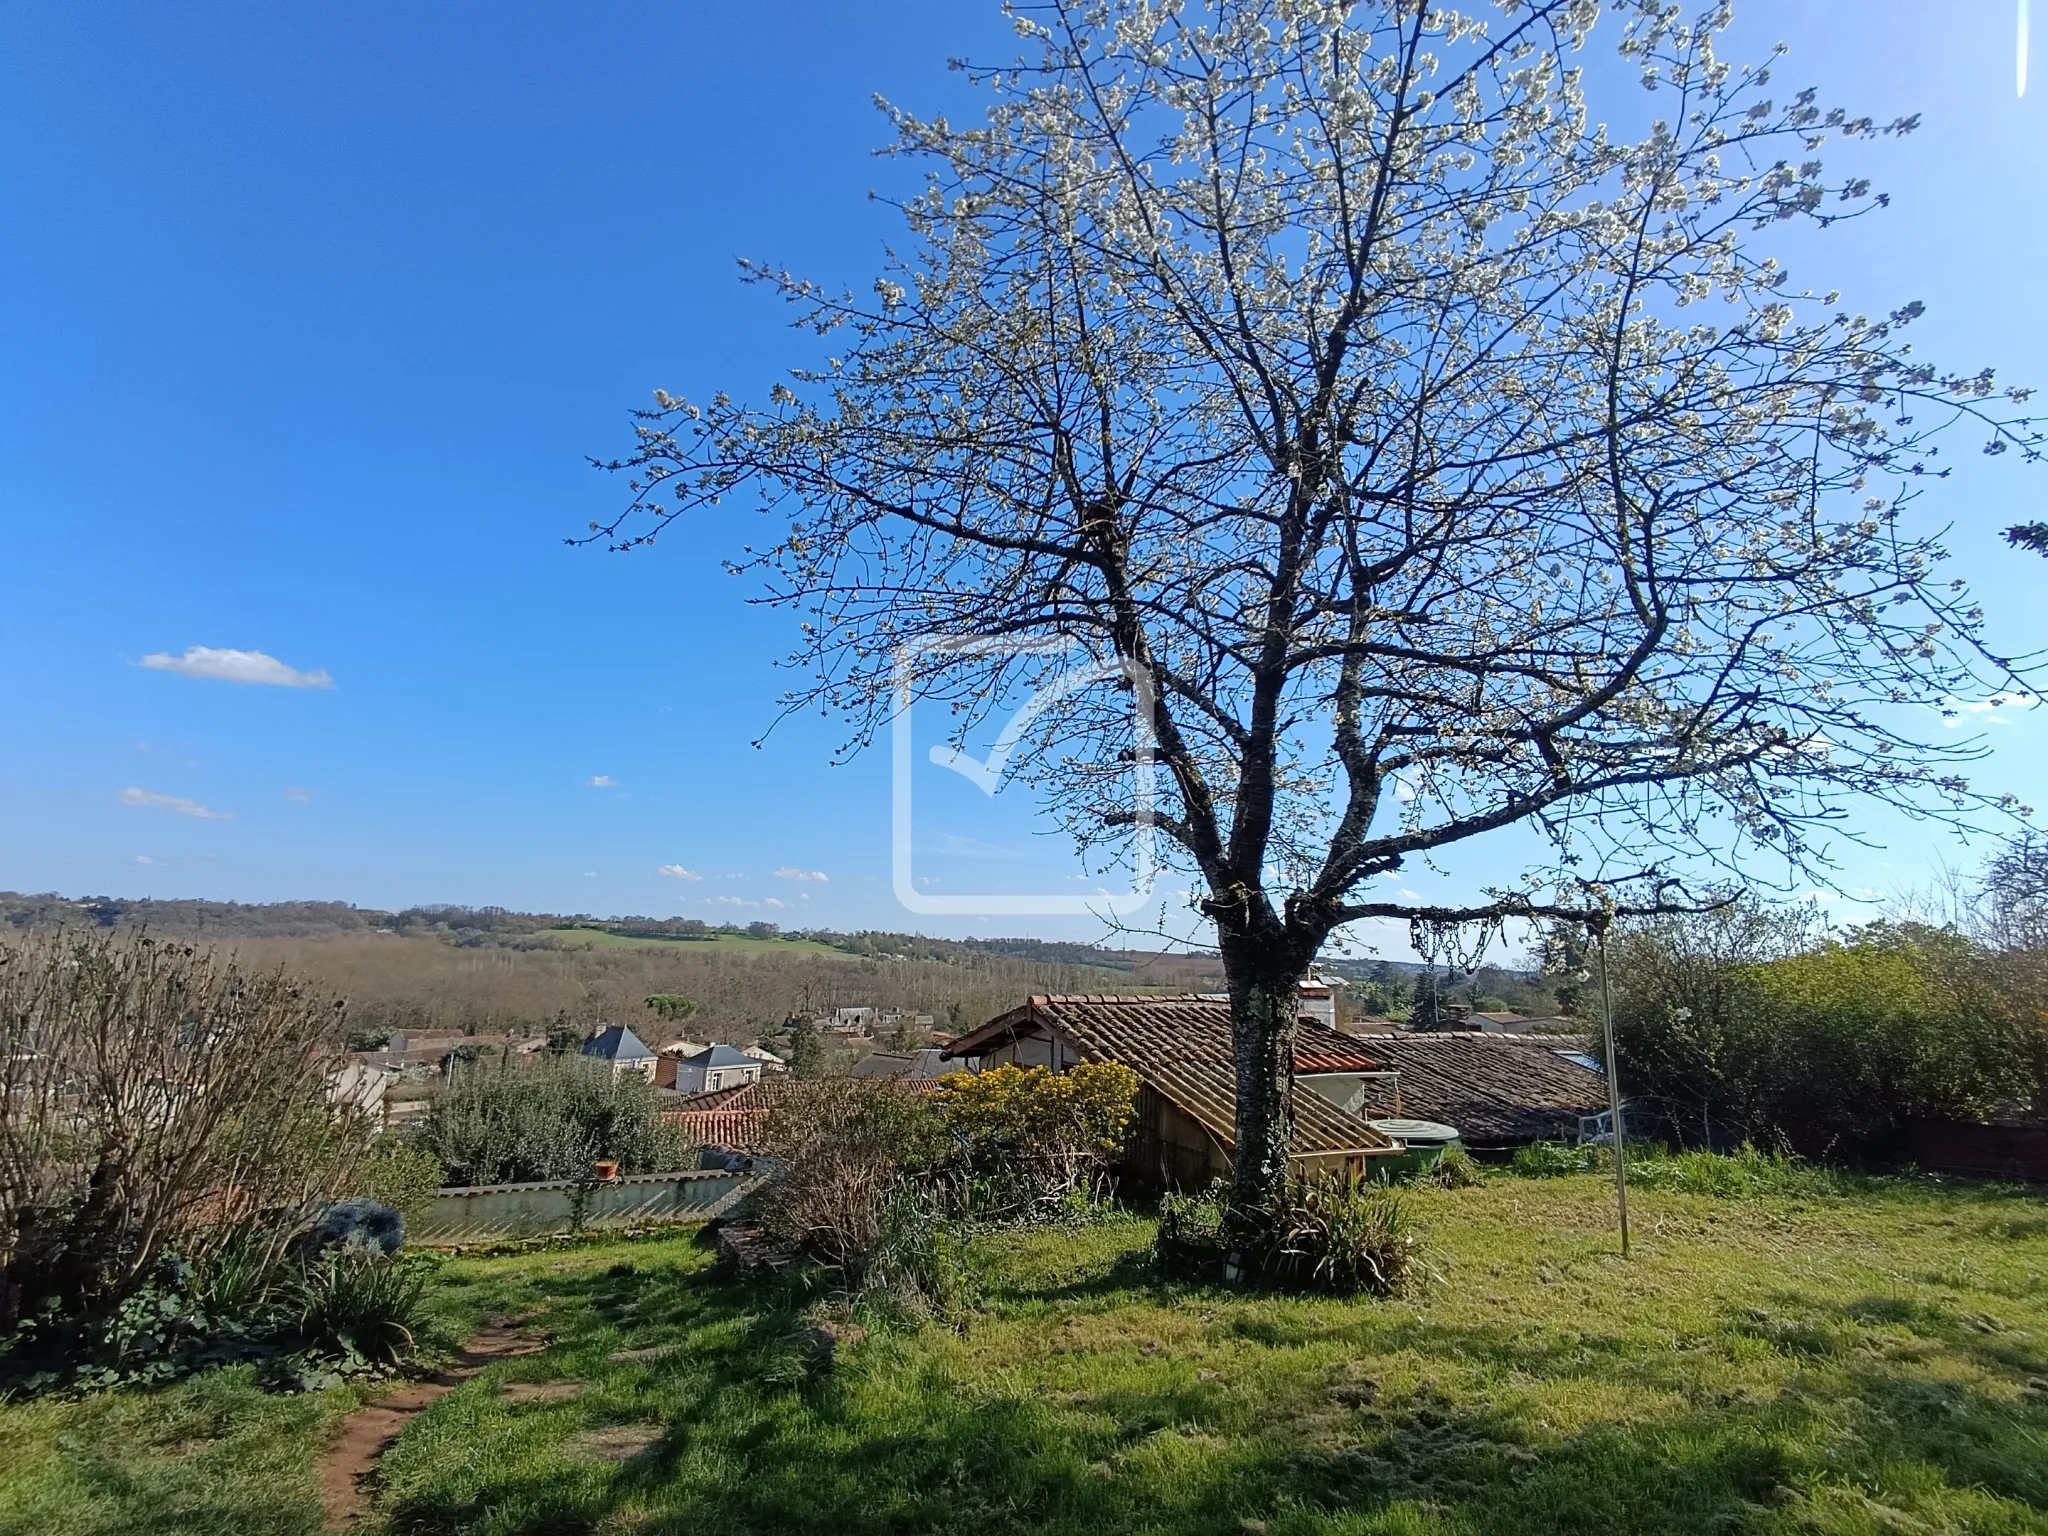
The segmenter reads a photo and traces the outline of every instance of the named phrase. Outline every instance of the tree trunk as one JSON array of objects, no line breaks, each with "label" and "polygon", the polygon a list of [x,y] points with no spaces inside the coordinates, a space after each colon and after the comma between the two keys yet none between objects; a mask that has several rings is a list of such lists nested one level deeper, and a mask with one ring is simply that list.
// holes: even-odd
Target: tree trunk
[{"label": "tree trunk", "polygon": [[1270,941],[1243,940],[1222,945],[1231,1006],[1237,1105],[1234,1156],[1227,1229],[1234,1250],[1256,1243],[1271,1230],[1273,1216],[1286,1182],[1292,1129],[1293,1051],[1299,1011],[1298,983],[1302,967],[1294,963],[1290,947]]}]

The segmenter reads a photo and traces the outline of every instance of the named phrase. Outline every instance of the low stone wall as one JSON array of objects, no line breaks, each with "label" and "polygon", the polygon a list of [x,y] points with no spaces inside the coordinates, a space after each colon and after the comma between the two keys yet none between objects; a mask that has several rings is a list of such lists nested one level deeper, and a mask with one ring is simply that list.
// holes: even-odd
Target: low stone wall
[{"label": "low stone wall", "polygon": [[702,1221],[720,1214],[750,1180],[747,1174],[714,1170],[630,1175],[602,1183],[559,1181],[439,1190],[427,1208],[408,1222],[407,1241],[426,1246],[448,1246],[560,1235],[578,1231],[636,1227],[665,1222]]}]

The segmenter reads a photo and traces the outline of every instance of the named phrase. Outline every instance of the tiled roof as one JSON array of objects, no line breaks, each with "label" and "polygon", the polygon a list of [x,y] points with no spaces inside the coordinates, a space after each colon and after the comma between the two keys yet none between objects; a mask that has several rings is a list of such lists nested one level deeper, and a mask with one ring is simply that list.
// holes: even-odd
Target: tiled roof
[{"label": "tiled roof", "polygon": [[[1223,994],[1185,994],[1173,996],[1040,995],[948,1045],[947,1056],[981,1055],[1014,1036],[1051,1030],[1087,1059],[1117,1061],[1134,1069],[1146,1083],[1198,1123],[1228,1151],[1234,1146],[1235,1088],[1228,999]],[[1313,1093],[1299,1090],[1294,1096],[1295,1126],[1291,1150],[1294,1156],[1386,1152],[1393,1146],[1389,1138]],[[1304,1015],[1296,1026],[1295,1061],[1296,1072],[1371,1071],[1373,1062],[1363,1045]]]},{"label": "tiled roof", "polygon": [[[801,1093],[808,1084],[781,1076],[710,1092],[669,1096],[656,1117],[678,1127],[695,1144],[752,1152],[762,1151],[769,1120],[778,1103]],[[878,1092],[930,1093],[943,1085],[944,1078],[878,1078],[859,1081],[862,1088]]]},{"label": "tiled roof", "polygon": [[907,1081],[920,1081],[960,1073],[966,1070],[962,1062],[946,1059],[937,1048],[924,1048],[910,1054],[875,1052],[863,1057],[849,1069],[849,1075],[856,1078],[885,1078]]},{"label": "tiled roof", "polygon": [[[765,1085],[753,1083],[746,1083],[723,1089],[676,1095],[666,1103],[669,1110],[706,1110],[741,1107],[736,1101],[751,1095],[754,1089]],[[765,1096],[759,1102],[766,1103]]]},{"label": "tiled roof", "polygon": [[584,1042],[580,1054],[616,1062],[650,1060],[655,1055],[627,1026],[615,1024],[607,1027]]},{"label": "tiled roof", "polygon": [[689,1058],[693,1065],[714,1068],[739,1067],[752,1067],[760,1065],[757,1060],[727,1044],[715,1044],[706,1051]]},{"label": "tiled roof", "polygon": [[[1150,1062],[1230,1064],[1233,1060],[1228,1001],[1223,994],[1185,994],[1168,996],[1040,995],[952,1042],[945,1050],[949,1057],[981,1055],[1007,1039],[1042,1028],[1054,1029],[1088,1059],[1116,1060],[1136,1068]],[[1362,1044],[1304,1016],[1295,1033],[1296,1072],[1370,1071],[1372,1063]]]},{"label": "tiled roof", "polygon": [[[1465,1031],[1387,1033],[1355,1036],[1353,1041],[1370,1053],[1380,1068],[1398,1072],[1403,1114],[1456,1126],[1466,1144],[1484,1147],[1577,1136],[1578,1116],[1595,1114],[1608,1106],[1605,1075],[1568,1060],[1561,1052],[1585,1052],[1588,1044],[1580,1037],[1511,1035]],[[1373,1109],[1384,1113],[1391,1109],[1374,1098]]]},{"label": "tiled roof", "polygon": [[[1195,1061],[1132,1063],[1143,1080],[1206,1130],[1227,1152],[1234,1149],[1235,1117],[1234,1069],[1227,1064]],[[1297,1088],[1293,1095],[1294,1125],[1289,1151],[1296,1157],[1345,1153],[1373,1155],[1390,1151],[1394,1145],[1389,1137],[1306,1088]]]},{"label": "tiled roof", "polygon": [[762,1140],[769,1114],[765,1109],[740,1109],[736,1110],[685,1110],[664,1112],[662,1118],[668,1123],[678,1126],[691,1143],[707,1147],[721,1147],[736,1151],[753,1152],[764,1150]]}]

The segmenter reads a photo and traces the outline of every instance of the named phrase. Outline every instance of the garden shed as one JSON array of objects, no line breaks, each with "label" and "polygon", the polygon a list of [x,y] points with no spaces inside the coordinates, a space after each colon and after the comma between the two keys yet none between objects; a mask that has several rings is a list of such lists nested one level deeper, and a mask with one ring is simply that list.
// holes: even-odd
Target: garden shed
[{"label": "garden shed", "polygon": [[[1125,1157],[1125,1173],[1147,1184],[1195,1189],[1228,1170],[1234,1144],[1235,1085],[1227,998],[1214,993],[1175,996],[1039,995],[952,1042],[945,1054],[969,1061],[977,1071],[1009,1064],[1065,1070],[1081,1061],[1114,1061],[1133,1069],[1141,1079],[1136,1123]],[[1376,1160],[1400,1156],[1400,1146],[1356,1116],[1314,1093],[1297,1092],[1290,1163],[1298,1172],[1367,1171]],[[1375,1065],[1361,1045],[1309,1016],[1298,1025],[1294,1062],[1297,1074],[1370,1072]]]}]

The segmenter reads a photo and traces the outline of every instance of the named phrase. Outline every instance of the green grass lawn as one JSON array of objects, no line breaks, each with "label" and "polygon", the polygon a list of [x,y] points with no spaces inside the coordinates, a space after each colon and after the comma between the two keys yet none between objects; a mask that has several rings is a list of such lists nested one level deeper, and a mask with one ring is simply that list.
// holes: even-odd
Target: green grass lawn
[{"label": "green grass lawn", "polygon": [[862,958],[851,953],[809,940],[775,938],[763,939],[742,934],[720,933],[701,939],[679,939],[622,935],[596,929],[576,928],[558,928],[543,930],[543,936],[565,946],[592,948],[666,948],[687,947],[693,950],[739,952],[754,956],[777,954],[802,955],[850,961]]},{"label": "green grass lawn", "polygon": [[[535,1311],[549,1351],[497,1365],[417,1418],[384,1461],[383,1513],[392,1532],[591,1533],[1223,1533],[1523,1536],[1588,1532],[2048,1532],[2048,1203],[2012,1191],[1887,1181],[1804,1201],[1640,1192],[1634,1261],[1615,1258],[1608,1183],[1584,1175],[1411,1196],[1439,1281],[1395,1302],[1279,1299],[1151,1280],[1148,1221],[977,1239],[966,1255],[980,1295],[957,1324],[869,1332],[826,1370],[798,1340],[801,1299],[723,1280],[688,1236],[448,1262],[434,1301],[451,1336],[493,1313]],[[309,1532],[314,1459],[345,1398],[269,1399],[231,1372],[170,1389],[0,1410],[0,1532]]]}]

